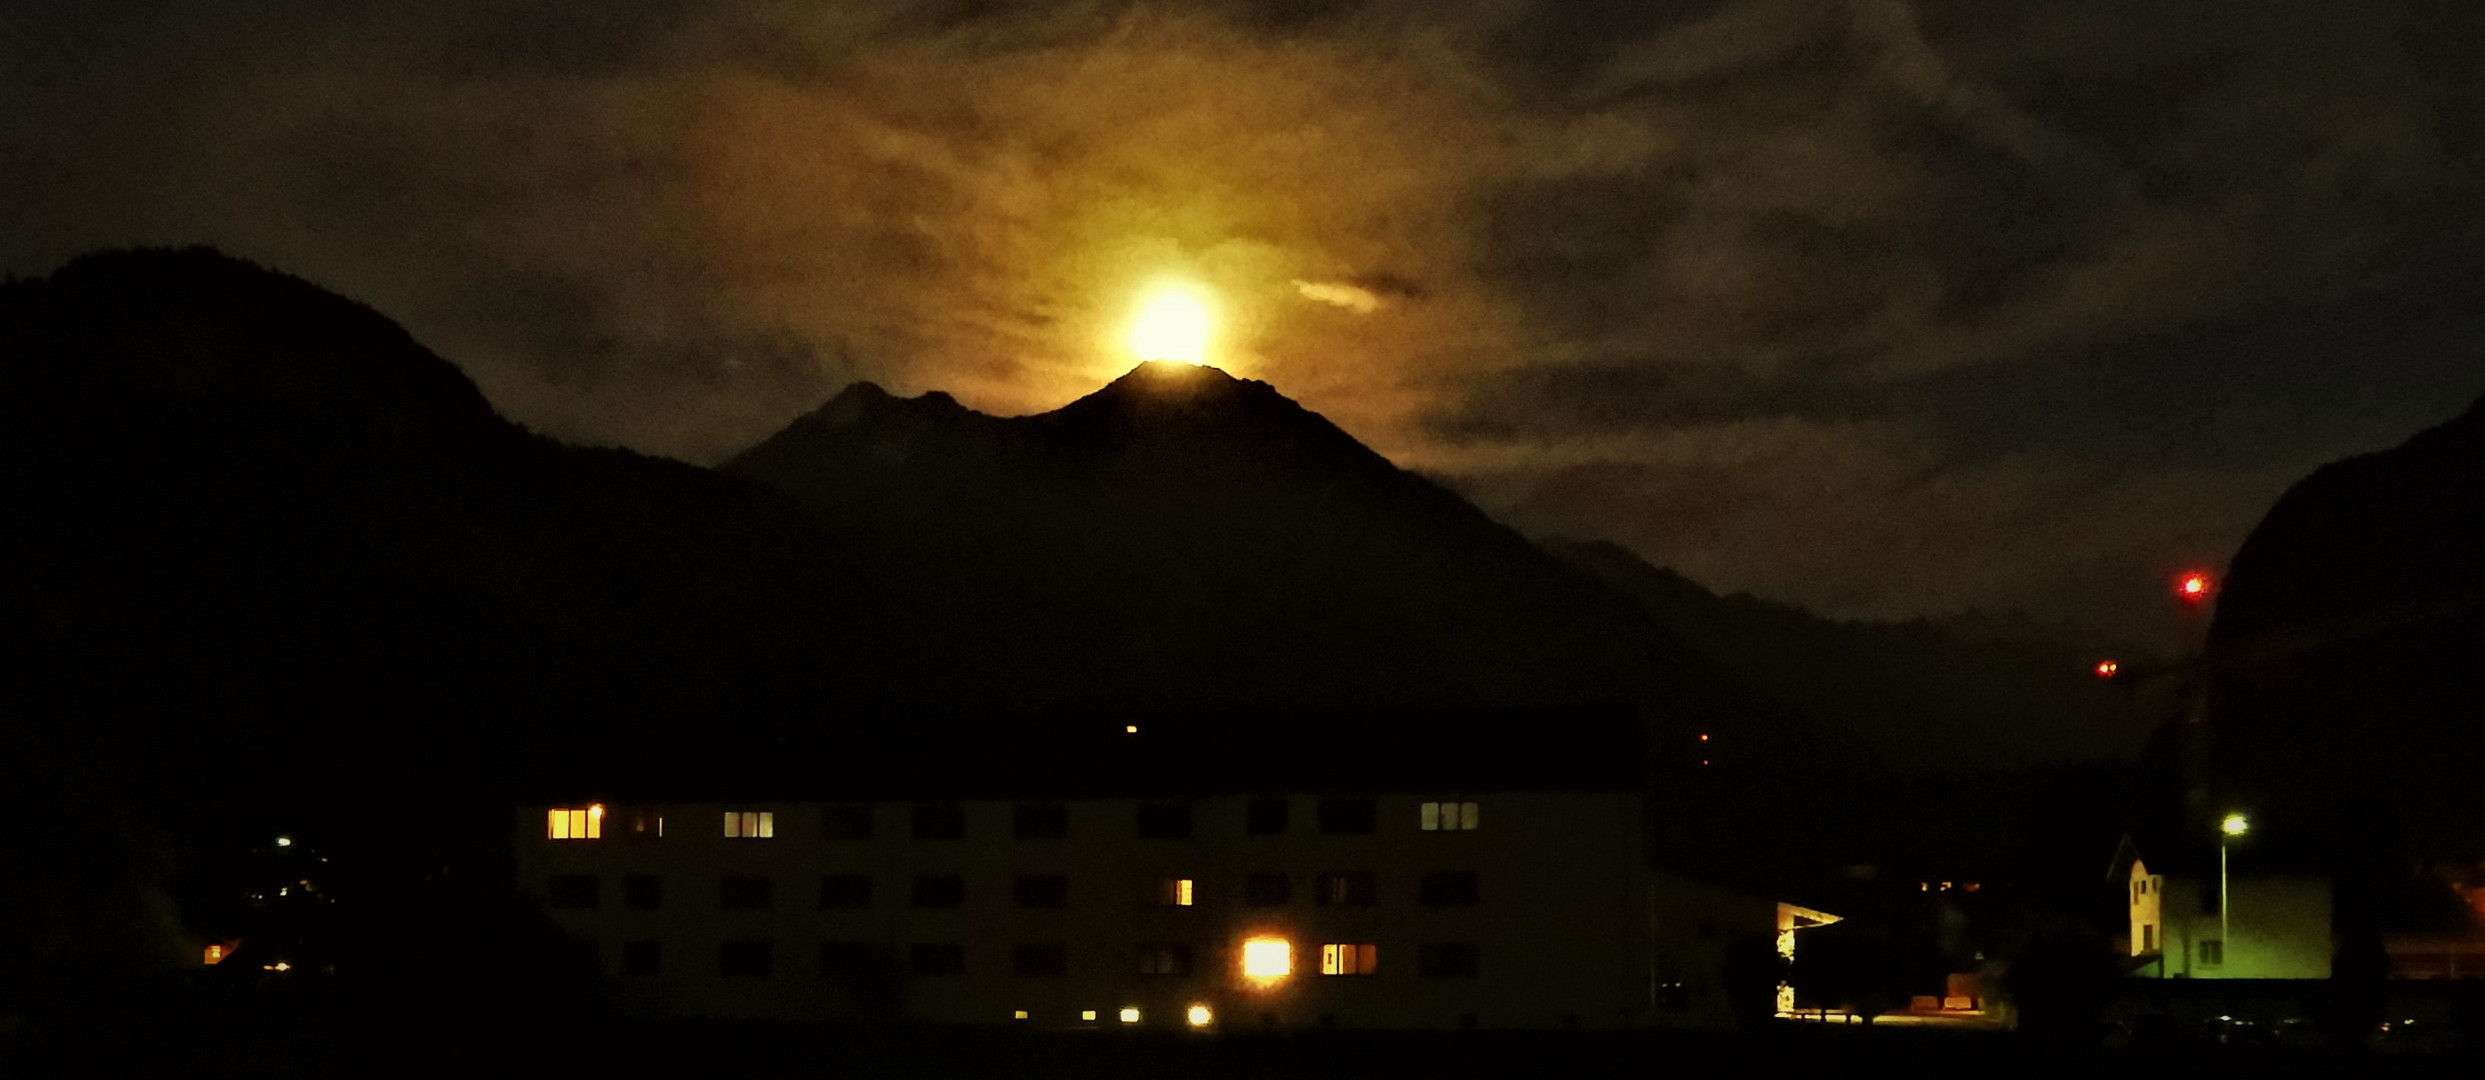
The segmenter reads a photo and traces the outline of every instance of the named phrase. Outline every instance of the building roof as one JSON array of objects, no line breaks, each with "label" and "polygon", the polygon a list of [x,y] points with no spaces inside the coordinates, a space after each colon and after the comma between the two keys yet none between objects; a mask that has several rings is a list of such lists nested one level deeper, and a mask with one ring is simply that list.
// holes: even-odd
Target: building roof
[{"label": "building roof", "polygon": [[584,787],[545,796],[626,801],[776,799],[881,801],[941,798],[1194,797],[1254,793],[1359,794],[1542,791],[1637,792],[1644,782],[1639,725],[1624,709],[1099,713],[1011,718],[893,718],[869,739],[855,739],[850,726],[816,740],[783,739],[767,745],[735,746],[725,728],[700,733],[709,746],[646,756],[567,781]]}]

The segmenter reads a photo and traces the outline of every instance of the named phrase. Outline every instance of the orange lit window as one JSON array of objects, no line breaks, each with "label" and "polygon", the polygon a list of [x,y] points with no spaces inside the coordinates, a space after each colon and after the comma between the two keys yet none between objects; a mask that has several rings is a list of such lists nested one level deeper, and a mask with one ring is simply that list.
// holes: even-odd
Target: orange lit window
[{"label": "orange lit window", "polygon": [[723,836],[730,838],[773,838],[773,812],[763,811],[729,812],[723,814]]},{"label": "orange lit window", "polygon": [[1291,946],[1287,940],[1272,938],[1257,938],[1243,942],[1241,971],[1245,977],[1257,979],[1282,979],[1292,973]]},{"label": "orange lit window", "polygon": [[1470,831],[1478,828],[1479,808],[1476,802],[1455,802],[1444,801],[1421,803],[1419,818],[1422,831]]},{"label": "orange lit window", "polygon": [[1370,944],[1324,944],[1322,948],[1321,975],[1368,975],[1375,972],[1377,961],[1377,946]]},{"label": "orange lit window", "polygon": [[547,838],[555,840],[600,839],[605,811],[602,805],[596,804],[580,809],[554,808],[548,811]]},{"label": "orange lit window", "polygon": [[1140,901],[1143,906],[1164,907],[1189,907],[1195,904],[1195,879],[1186,878],[1160,878],[1150,879],[1142,883],[1140,891]]}]

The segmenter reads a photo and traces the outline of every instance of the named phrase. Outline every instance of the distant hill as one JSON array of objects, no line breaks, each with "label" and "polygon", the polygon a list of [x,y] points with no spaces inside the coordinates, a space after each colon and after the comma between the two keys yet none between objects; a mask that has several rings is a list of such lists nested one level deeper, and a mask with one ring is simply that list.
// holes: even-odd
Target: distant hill
[{"label": "distant hill", "polygon": [[[1740,595],[1721,597],[1616,545],[1554,540],[1546,547],[1634,600],[1706,661],[1776,708],[1792,713],[1902,772],[1953,774],[2135,755],[2169,712],[2168,702],[2135,696],[2131,684],[2101,682],[2091,671],[2105,649],[2053,637],[2021,620],[1975,618],[1960,623],[1832,621],[1798,608]],[[2140,658],[2122,654],[2138,670]]]},{"label": "distant hill", "polygon": [[2421,847],[2485,858],[2485,809],[2476,801],[2477,765],[2485,757],[2485,520],[2485,399],[2395,448],[2326,465],[2291,488],[2249,535],[2232,562],[2210,634],[2212,773],[2222,801],[2256,808],[2276,835],[2325,833],[2341,844],[2365,843],[2374,829],[2408,836]]}]

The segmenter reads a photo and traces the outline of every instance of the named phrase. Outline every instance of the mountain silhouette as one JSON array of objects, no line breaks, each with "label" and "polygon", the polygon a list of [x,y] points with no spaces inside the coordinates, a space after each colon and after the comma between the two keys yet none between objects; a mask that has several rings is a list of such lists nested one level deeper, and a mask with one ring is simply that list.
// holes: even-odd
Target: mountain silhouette
[{"label": "mountain silhouette", "polygon": [[2221,803],[2254,807],[2273,837],[2304,836],[2334,848],[2371,844],[2378,835],[2401,836],[2435,854],[2485,858],[2485,816],[2473,799],[2475,763],[2485,759],[2485,727],[2477,723],[2485,698],[2485,511],[2485,398],[2459,416],[2396,447],[2326,465],[2289,489],[2248,536],[2231,565],[2210,633],[2210,772]]}]

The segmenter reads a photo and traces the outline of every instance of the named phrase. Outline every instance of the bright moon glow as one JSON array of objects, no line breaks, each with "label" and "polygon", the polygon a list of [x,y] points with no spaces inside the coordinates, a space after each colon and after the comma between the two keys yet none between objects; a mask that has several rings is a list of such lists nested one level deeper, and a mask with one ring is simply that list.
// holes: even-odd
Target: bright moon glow
[{"label": "bright moon glow", "polygon": [[1130,348],[1141,361],[1165,360],[1195,365],[1204,364],[1213,321],[1209,305],[1195,289],[1181,285],[1163,285],[1148,294],[1132,323],[1127,340]]}]

